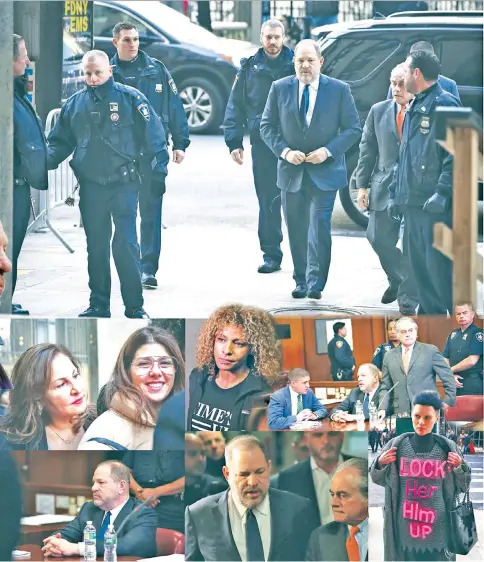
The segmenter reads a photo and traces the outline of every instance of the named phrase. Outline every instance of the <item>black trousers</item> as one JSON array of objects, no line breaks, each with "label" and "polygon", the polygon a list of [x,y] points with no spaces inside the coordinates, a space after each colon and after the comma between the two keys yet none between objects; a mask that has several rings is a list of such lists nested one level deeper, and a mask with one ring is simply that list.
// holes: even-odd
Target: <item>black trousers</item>
[{"label": "black trousers", "polygon": [[326,284],[330,266],[332,241],[331,236],[331,220],[337,191],[324,191],[318,188],[311,179],[309,174],[305,173],[303,178],[302,187],[298,192],[282,192],[282,204],[288,231],[289,241],[294,268],[293,277],[297,284],[306,284],[309,290],[316,290],[323,291]]},{"label": "black trousers", "polygon": [[13,193],[13,209],[12,250],[12,296],[15,290],[17,279],[17,269],[18,259],[26,234],[29,223],[31,209],[30,190],[30,186],[26,185],[19,186],[14,184]]},{"label": "black trousers", "polygon": [[260,248],[263,253],[264,260],[271,260],[279,264],[282,260],[281,242],[283,238],[281,226],[281,193],[277,185],[277,158],[262,140],[254,142],[251,148],[253,176],[259,207],[258,233]]},{"label": "black trousers", "polygon": [[415,282],[417,296],[420,307],[419,314],[441,314],[452,313],[453,307],[452,282],[453,268],[452,261],[433,247],[433,229],[435,223],[442,222],[451,228],[452,222],[451,213],[430,213],[419,207],[405,206],[404,211],[404,219],[408,237],[408,254],[410,266]]}]

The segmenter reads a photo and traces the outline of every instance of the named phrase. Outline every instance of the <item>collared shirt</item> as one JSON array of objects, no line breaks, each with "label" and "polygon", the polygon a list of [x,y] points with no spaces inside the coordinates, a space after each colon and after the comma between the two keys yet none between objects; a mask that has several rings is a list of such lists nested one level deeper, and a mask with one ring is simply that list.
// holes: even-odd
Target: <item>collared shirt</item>
[{"label": "collared shirt", "polygon": [[[313,114],[317,96],[319,85],[320,75],[318,75],[316,79],[311,83],[309,85],[309,105],[308,110],[306,114],[306,123],[309,128],[312,118]],[[299,82],[298,101],[298,107],[300,107],[302,99],[303,92],[306,84]]]},{"label": "collared shirt", "polygon": [[[321,526],[333,521],[333,514],[330,503],[330,487],[333,474],[337,467],[329,474],[318,467],[312,455],[310,458],[310,464],[312,473],[313,481],[315,488],[319,511],[321,519]],[[339,465],[343,460],[341,454],[338,461]]]},{"label": "collared shirt", "polygon": [[372,402],[373,398],[379,387],[379,385],[377,385],[376,388],[369,393],[369,405]]},{"label": "collared shirt", "polygon": [[[409,347],[407,352],[408,356],[408,365],[410,365],[411,358],[415,343]],[[406,349],[403,345],[401,346],[402,352],[402,359],[404,354],[407,348]]]},{"label": "collared shirt", "polygon": [[[246,521],[248,508],[242,505],[235,496],[229,491],[228,500],[228,505],[229,517],[232,534],[242,562],[247,562],[246,535]],[[267,493],[263,501],[256,507],[252,509],[258,525],[263,547],[265,560],[267,561],[269,556],[271,544],[271,514],[270,509],[269,494]]]},{"label": "collared shirt", "polygon": [[297,403],[299,394],[294,391],[291,387],[289,387],[291,400],[291,415],[297,415]]},{"label": "collared shirt", "polygon": [[[110,521],[110,525],[113,525],[115,520],[130,498],[128,497],[129,498],[117,507],[113,509],[109,510],[107,510],[111,512]],[[84,555],[85,548],[84,547],[84,542],[80,542],[79,544],[78,542],[80,556],[83,557]],[[101,524],[101,526],[106,516],[107,511],[105,511]]]},{"label": "collared shirt", "polygon": [[[358,533],[356,533],[355,538],[358,544],[360,555],[360,562],[365,562],[368,551],[368,518],[367,518],[358,525],[359,529],[360,529]],[[349,533],[351,532],[352,525],[347,525]]]}]

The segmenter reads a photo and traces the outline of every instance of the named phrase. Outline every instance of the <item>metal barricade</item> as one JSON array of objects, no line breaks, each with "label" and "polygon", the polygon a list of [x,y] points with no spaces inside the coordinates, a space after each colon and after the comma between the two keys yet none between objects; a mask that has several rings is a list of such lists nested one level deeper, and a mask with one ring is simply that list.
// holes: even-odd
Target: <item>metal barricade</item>
[{"label": "metal barricade", "polygon": [[[65,202],[66,198],[72,196],[77,181],[69,165],[70,157],[62,162],[56,170],[52,170],[48,172],[48,190],[44,191],[38,191],[39,197],[39,213],[35,214],[34,201],[31,195],[31,207],[34,219],[29,225],[27,232],[38,231],[44,228],[48,228],[65,247],[70,253],[74,253],[74,250],[53,226],[50,220],[50,215],[52,210]],[[60,114],[61,109],[59,108],[50,111],[47,117],[45,132],[47,136],[54,126]]]}]

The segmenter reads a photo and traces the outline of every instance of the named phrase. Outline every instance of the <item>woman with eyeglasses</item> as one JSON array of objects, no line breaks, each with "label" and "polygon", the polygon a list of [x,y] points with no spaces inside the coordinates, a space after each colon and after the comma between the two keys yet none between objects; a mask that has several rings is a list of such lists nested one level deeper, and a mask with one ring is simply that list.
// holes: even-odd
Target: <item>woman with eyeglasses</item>
[{"label": "woman with eyeglasses", "polygon": [[22,354],[12,370],[12,383],[14,388],[9,392],[9,409],[0,423],[0,449],[61,450],[75,450],[88,427],[95,417],[95,408],[89,404],[85,381],[81,374],[81,365],[69,350],[63,346],[49,343],[35,345]]},{"label": "woman with eyeglasses", "polygon": [[138,330],[131,335],[120,350],[112,375],[105,389],[105,402],[108,409],[96,419],[84,436],[78,448],[84,450],[151,450],[153,446],[153,436],[157,418],[165,400],[183,388],[185,371],[183,357],[178,343],[172,334],[156,326],[147,326]]}]

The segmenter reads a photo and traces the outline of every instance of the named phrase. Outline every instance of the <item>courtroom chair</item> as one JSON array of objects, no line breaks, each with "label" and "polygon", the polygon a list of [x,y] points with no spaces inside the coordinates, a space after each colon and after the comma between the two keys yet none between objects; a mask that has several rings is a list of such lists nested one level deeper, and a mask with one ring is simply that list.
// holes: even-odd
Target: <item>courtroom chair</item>
[{"label": "courtroom chair", "polygon": [[475,422],[482,421],[483,417],[484,397],[483,395],[465,395],[456,397],[456,406],[448,408],[445,413],[445,419],[448,421],[460,421]]},{"label": "courtroom chair", "polygon": [[279,374],[271,384],[272,390],[274,392],[283,388],[287,386],[288,382],[288,371],[284,371]]},{"label": "courtroom chair", "polygon": [[268,409],[267,405],[263,407],[253,407],[247,423],[247,431],[270,431],[267,422],[267,413]]},{"label": "courtroom chair", "polygon": [[158,528],[156,533],[157,555],[160,556],[168,556],[174,554],[184,554],[185,550],[185,538],[184,534],[174,530],[163,528]]}]

